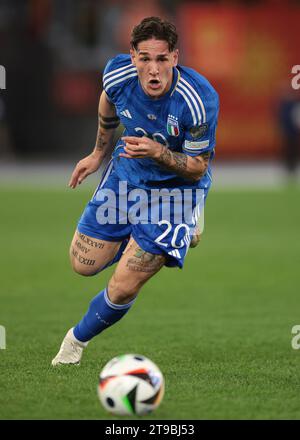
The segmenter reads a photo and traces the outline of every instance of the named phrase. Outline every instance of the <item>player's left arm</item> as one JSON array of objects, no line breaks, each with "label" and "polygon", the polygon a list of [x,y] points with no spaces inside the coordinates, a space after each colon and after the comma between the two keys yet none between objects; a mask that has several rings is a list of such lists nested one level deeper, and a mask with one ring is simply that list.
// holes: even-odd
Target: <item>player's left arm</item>
[{"label": "player's left arm", "polygon": [[192,181],[197,181],[203,177],[207,171],[209,163],[211,152],[207,152],[197,155],[199,156],[192,157],[184,153],[174,152],[169,149],[165,146],[161,146],[161,150],[159,154],[153,158],[164,168],[175,173],[180,176]]},{"label": "player's left arm", "polygon": [[218,95],[214,92],[209,92],[205,98],[205,109],[203,113],[203,120],[195,121],[191,116],[190,112],[186,112],[183,122],[185,132],[184,141],[182,147],[182,152],[176,152],[171,150],[166,146],[147,137],[139,137],[129,136],[121,138],[125,143],[124,148],[125,152],[119,155],[130,159],[150,157],[156,161],[161,167],[170,171],[190,181],[198,181],[206,174],[208,167],[210,158],[215,146],[215,136],[219,107]]},{"label": "player's left arm", "polygon": [[208,165],[211,152],[205,152],[193,157],[186,154],[172,151],[167,147],[146,137],[138,137],[128,136],[121,139],[125,142],[125,148],[124,146],[125,153],[121,153],[120,156],[128,158],[142,158],[149,157],[153,159],[164,168],[192,181],[196,181],[205,175]]}]

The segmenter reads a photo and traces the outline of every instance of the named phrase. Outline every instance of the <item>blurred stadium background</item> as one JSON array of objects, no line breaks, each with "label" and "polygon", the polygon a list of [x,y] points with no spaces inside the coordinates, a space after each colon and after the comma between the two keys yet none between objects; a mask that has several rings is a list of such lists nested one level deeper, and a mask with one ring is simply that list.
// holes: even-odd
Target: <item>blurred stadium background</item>
[{"label": "blurred stadium background", "polygon": [[[115,354],[132,351],[143,352],[160,365],[167,378],[167,395],[157,418],[300,418],[298,352],[291,350],[291,327],[299,323],[299,230],[300,212],[299,195],[300,91],[292,88],[292,66],[300,64],[300,1],[258,0],[231,1],[131,0],[0,0],[0,64],[6,68],[6,90],[0,90],[0,150],[1,250],[0,323],[7,328],[7,350],[0,350],[0,418],[104,418],[95,399],[95,373]],[[91,345],[88,361],[79,371],[52,372],[49,364],[65,331],[84,311],[88,302],[108,278],[109,272],[100,278],[82,279],[71,273],[68,261],[68,247],[76,222],[99,177],[94,175],[78,190],[71,192],[66,187],[73,165],[93,149],[97,127],[97,108],[103,69],[108,59],[120,52],[128,52],[129,35],[133,26],[148,15],[159,15],[176,23],[180,39],[180,63],[193,67],[205,75],[219,92],[221,105],[214,170],[215,182],[206,207],[203,243],[189,256],[184,272],[165,270],[146,287],[134,311],[120,324],[103,335],[102,344]],[[187,303],[181,296],[181,285],[193,294],[193,304]]]},{"label": "blurred stadium background", "polygon": [[73,162],[89,151],[93,147],[97,122],[97,103],[101,88],[101,75],[107,60],[117,53],[128,52],[128,43],[132,26],[148,15],[160,15],[175,22],[178,28],[180,39],[180,62],[196,69],[208,77],[220,94],[221,110],[218,132],[217,161],[291,162],[287,138],[290,144],[299,144],[300,116],[299,92],[291,88],[291,68],[299,63],[300,38],[298,28],[300,17],[300,1],[257,0],[193,2],[176,0],[112,1],[88,0],[38,0],[18,1],[0,0],[0,63],[6,68],[7,90],[0,95],[0,162],[11,160]]}]

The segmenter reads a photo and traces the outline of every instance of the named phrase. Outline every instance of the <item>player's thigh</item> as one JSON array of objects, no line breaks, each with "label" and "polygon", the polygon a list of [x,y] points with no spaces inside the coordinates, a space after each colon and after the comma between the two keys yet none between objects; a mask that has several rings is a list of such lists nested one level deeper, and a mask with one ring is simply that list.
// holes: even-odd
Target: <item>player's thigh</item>
[{"label": "player's thigh", "polygon": [[75,271],[83,275],[92,275],[102,270],[114,257],[118,251],[121,244],[121,242],[113,242],[97,239],[86,235],[76,230],[70,246],[70,257],[72,266]]},{"label": "player's thigh", "polygon": [[136,295],[144,284],[163,267],[166,261],[166,257],[161,254],[154,254],[143,250],[132,237],[131,238],[124,252],[108,285],[108,292],[111,301],[117,303],[126,303]]}]

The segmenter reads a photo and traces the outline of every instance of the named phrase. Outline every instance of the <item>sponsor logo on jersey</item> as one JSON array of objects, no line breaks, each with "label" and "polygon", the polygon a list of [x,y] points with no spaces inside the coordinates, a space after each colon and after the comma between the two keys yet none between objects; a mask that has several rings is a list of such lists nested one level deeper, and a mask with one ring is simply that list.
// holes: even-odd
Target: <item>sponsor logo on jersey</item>
[{"label": "sponsor logo on jersey", "polygon": [[190,133],[193,138],[199,138],[203,136],[208,130],[208,125],[209,124],[205,123],[197,126],[195,126],[190,129]]},{"label": "sponsor logo on jersey", "polygon": [[167,131],[169,135],[173,136],[178,137],[180,132],[179,129],[178,118],[174,116],[169,114],[168,116],[167,125]]},{"label": "sponsor logo on jersey", "polygon": [[126,109],[122,111],[119,113],[127,118],[132,119],[132,116],[128,109]]}]

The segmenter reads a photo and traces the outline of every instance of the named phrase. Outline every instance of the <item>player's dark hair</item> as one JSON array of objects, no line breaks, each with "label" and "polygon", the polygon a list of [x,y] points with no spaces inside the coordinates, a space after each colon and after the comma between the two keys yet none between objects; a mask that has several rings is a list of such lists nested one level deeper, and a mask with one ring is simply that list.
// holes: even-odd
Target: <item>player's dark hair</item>
[{"label": "player's dark hair", "polygon": [[134,27],[131,36],[131,41],[130,43],[133,48],[137,50],[137,47],[140,42],[148,40],[154,38],[158,40],[162,40],[167,42],[169,47],[169,51],[172,52],[175,48],[177,43],[178,37],[175,25],[169,22],[162,20],[161,18],[152,16],[143,19],[140,24]]}]

